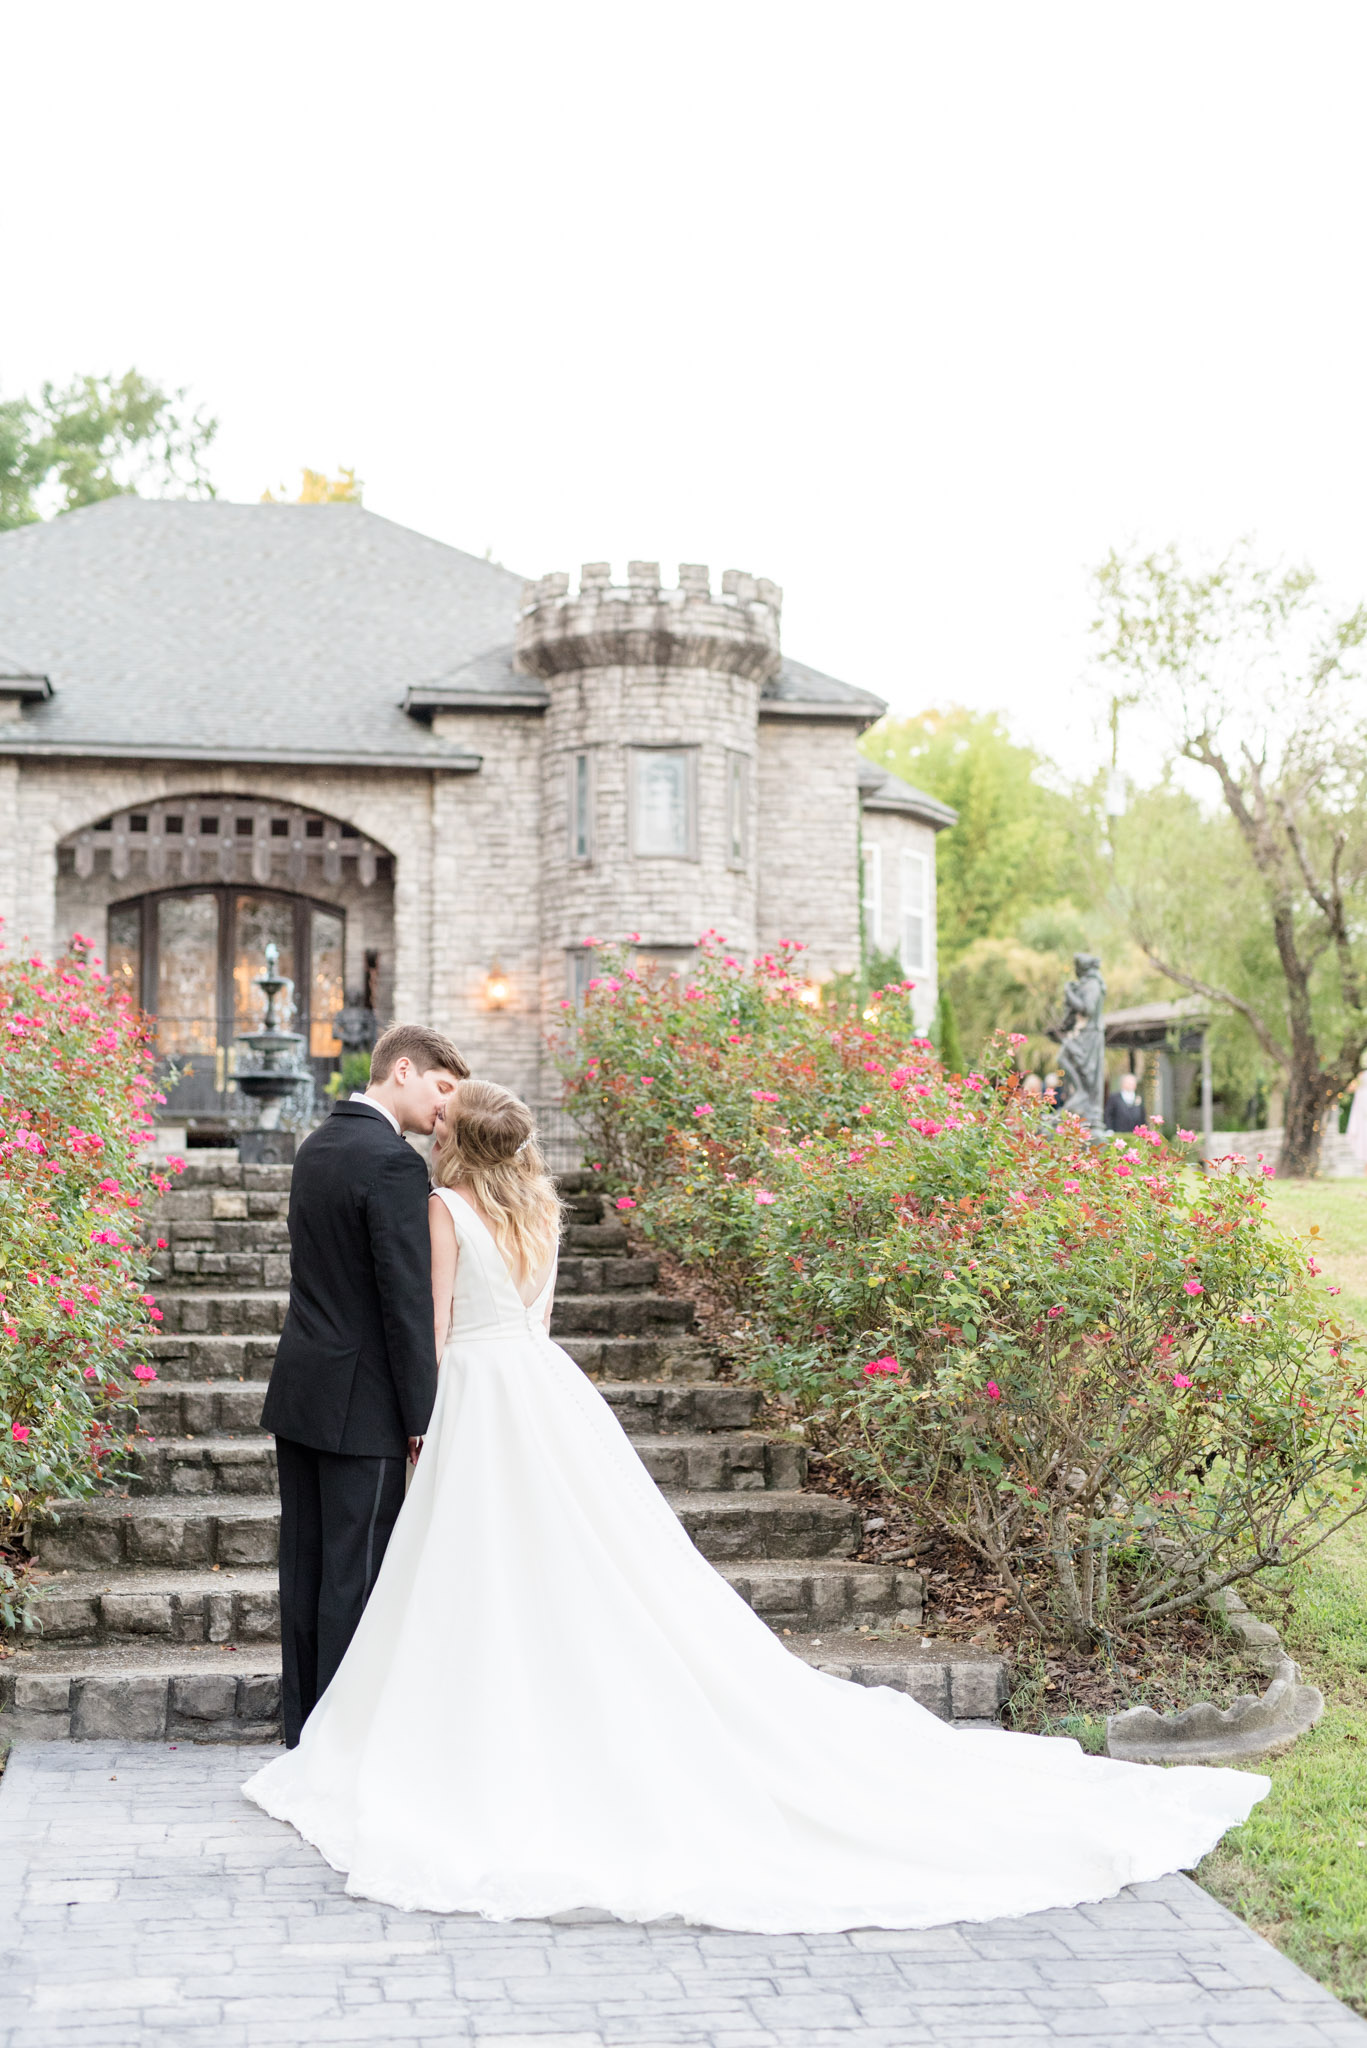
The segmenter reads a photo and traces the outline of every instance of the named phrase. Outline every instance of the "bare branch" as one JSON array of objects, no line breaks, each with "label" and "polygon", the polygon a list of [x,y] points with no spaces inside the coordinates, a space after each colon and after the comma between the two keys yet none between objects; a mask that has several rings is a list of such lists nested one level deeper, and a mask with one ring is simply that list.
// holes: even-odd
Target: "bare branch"
[{"label": "bare branch", "polygon": [[1198,994],[1227,1006],[1245,1017],[1262,1047],[1277,1064],[1283,1067],[1289,1065],[1290,1055],[1273,1034],[1257,1011],[1248,1002],[1229,991],[1191,976],[1162,959],[1152,946],[1142,939],[1139,943],[1146,956],[1164,976]]}]

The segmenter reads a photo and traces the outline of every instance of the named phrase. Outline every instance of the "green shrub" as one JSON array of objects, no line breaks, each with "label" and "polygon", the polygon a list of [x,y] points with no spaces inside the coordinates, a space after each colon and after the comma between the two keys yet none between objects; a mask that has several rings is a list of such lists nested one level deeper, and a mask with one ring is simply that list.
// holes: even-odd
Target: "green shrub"
[{"label": "green shrub", "polygon": [[1363,1397],[1347,1334],[1317,1308],[1302,1253],[1264,1219],[1260,1182],[1184,1174],[1185,1152],[1154,1131],[1095,1147],[1075,1119],[1055,1119],[1020,1095],[1005,1040],[981,1073],[950,1075],[910,1027],[906,984],[884,991],[865,1012],[813,1007],[792,947],[745,969],[709,944],[692,979],[643,980],[624,958],[608,952],[563,1051],[569,1105],[642,1226],[699,1268],[748,1322],[747,1368],[804,1418],[813,1439],[986,1558],[1036,1627],[1061,1626],[1078,1642],[1158,1616],[1310,1548],[1365,1507]]},{"label": "green shrub", "polygon": [[160,1317],[147,1288],[150,1262],[139,1213],[147,1196],[171,1183],[141,1163],[154,1092],[145,1020],[94,967],[81,940],[71,955],[49,966],[0,956],[0,1478],[0,1623],[11,1628],[30,1619],[21,1548],[25,1527],[55,1500],[90,1494],[107,1466],[129,1444],[127,1412],[140,1384],[157,1376],[140,1355],[139,1340]]}]

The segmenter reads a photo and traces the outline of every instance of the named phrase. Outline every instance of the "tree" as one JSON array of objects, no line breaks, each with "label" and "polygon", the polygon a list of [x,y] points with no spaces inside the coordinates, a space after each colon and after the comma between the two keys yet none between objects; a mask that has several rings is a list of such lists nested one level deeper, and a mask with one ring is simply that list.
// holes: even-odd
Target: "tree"
[{"label": "tree", "polygon": [[902,719],[883,719],[861,742],[868,756],[958,810],[958,823],[938,837],[937,852],[938,946],[945,969],[978,939],[1011,935],[1021,915],[1036,906],[1087,893],[1083,834],[1084,814],[1060,791],[1049,786],[1050,764],[1035,750],[1011,740],[998,715],[955,707]]},{"label": "tree", "polygon": [[199,411],[186,411],[186,391],[167,392],[131,368],[120,377],[80,376],[63,388],[45,382],[38,402],[22,399],[0,402],[0,529],[11,529],[44,517],[45,504],[59,513],[143,489],[153,495],[213,496],[203,461],[219,424]]},{"label": "tree", "polygon": [[[304,504],[345,503],[361,504],[363,487],[353,468],[341,467],[336,478],[330,478],[323,472],[305,468],[301,469],[301,488],[294,502]],[[269,489],[263,492],[261,502],[274,503],[288,500],[286,485],[281,484],[279,495]]]},{"label": "tree", "polygon": [[[1243,541],[1212,567],[1186,569],[1174,548],[1129,558],[1113,553],[1096,576],[1101,664],[1111,683],[1112,729],[1118,747],[1122,726],[1141,724],[1140,745],[1157,740],[1173,763],[1192,764],[1197,792],[1225,818],[1224,834],[1204,834],[1202,861],[1193,865],[1191,820],[1157,860],[1150,833],[1147,873],[1126,864],[1127,832],[1112,833],[1118,883],[1127,894],[1136,937],[1155,966],[1174,982],[1241,1016],[1285,1083],[1282,1174],[1314,1173],[1327,1112],[1357,1073],[1367,1041],[1367,730],[1360,707],[1367,605],[1339,614],[1329,607],[1311,570],[1259,563]],[[1255,927],[1211,947],[1211,923],[1240,911]]]}]

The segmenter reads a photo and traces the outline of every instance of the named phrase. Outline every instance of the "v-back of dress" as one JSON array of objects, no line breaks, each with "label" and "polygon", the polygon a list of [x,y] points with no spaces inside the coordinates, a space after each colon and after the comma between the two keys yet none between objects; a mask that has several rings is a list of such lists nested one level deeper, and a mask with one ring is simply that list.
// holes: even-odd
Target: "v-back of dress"
[{"label": "v-back of dress", "polygon": [[673,1915],[728,1929],[817,1932],[861,1926],[920,1927],[1086,1902],[1196,1862],[1269,1789],[1266,1778],[1221,1769],[1154,1769],[1085,1756],[1071,1741],[954,1731],[902,1693],[850,1684],[799,1662],[697,1552],[596,1389],[543,1329],[551,1278],[526,1305],[486,1226],[464,1200],[442,1191],[460,1244],[452,1317],[429,1434],[370,1602],[339,1672],[305,1725],[299,1748],[265,1765],[245,1789],[269,1813],[291,1822],[347,1878],[347,1892],[400,1906],[520,1918],[591,1906],[634,1921]]}]

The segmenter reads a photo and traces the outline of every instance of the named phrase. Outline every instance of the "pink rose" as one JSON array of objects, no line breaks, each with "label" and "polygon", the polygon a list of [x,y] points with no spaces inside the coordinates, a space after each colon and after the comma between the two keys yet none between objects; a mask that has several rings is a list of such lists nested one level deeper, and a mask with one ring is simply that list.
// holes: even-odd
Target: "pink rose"
[{"label": "pink rose", "polygon": [[776,1199],[775,1195],[771,1192],[758,1189],[754,1192],[756,1204],[761,1206],[772,1205]]},{"label": "pink rose", "polygon": [[625,1196],[616,1198],[614,1206],[620,1211],[626,1211],[633,1210],[637,1205],[635,1199]]},{"label": "pink rose", "polygon": [[1171,1376],[1172,1384],[1175,1389],[1183,1389],[1190,1388],[1194,1383],[1191,1378],[1181,1374],[1175,1374]]},{"label": "pink rose", "polygon": [[133,1377],[141,1382],[150,1382],[156,1380],[157,1376],[156,1370],[145,1364],[139,1364],[132,1369]]},{"label": "pink rose", "polygon": [[12,1425],[11,1435],[14,1442],[21,1444],[27,1443],[31,1434],[30,1428],[16,1423]]},{"label": "pink rose", "polygon": [[986,1385],[985,1391],[990,1401],[999,1401],[1002,1397],[1001,1389],[995,1381],[990,1380]]},{"label": "pink rose", "polygon": [[695,1117],[701,1117],[714,1113],[713,1106],[709,1103],[703,1103],[695,1106],[693,1113]]},{"label": "pink rose", "polygon": [[865,1376],[878,1376],[895,1375],[900,1373],[900,1365],[894,1356],[888,1354],[867,1363],[864,1368]]},{"label": "pink rose", "polygon": [[92,1365],[85,1368],[83,1373],[83,1377],[88,1380],[94,1379],[98,1377],[98,1372],[96,1367]]},{"label": "pink rose", "polygon": [[1183,1283],[1183,1291],[1188,1295],[1193,1297],[1201,1295],[1204,1291],[1202,1283],[1197,1280],[1188,1280]]},{"label": "pink rose", "polygon": [[1081,1181],[1074,1179],[1069,1179],[1062,1182],[1063,1191],[1070,1194],[1077,1194],[1080,1190]]},{"label": "pink rose", "polygon": [[1058,1304],[1049,1308],[1047,1315],[1049,1319],[1057,1318],[1063,1314],[1064,1308],[1062,1304]]}]

